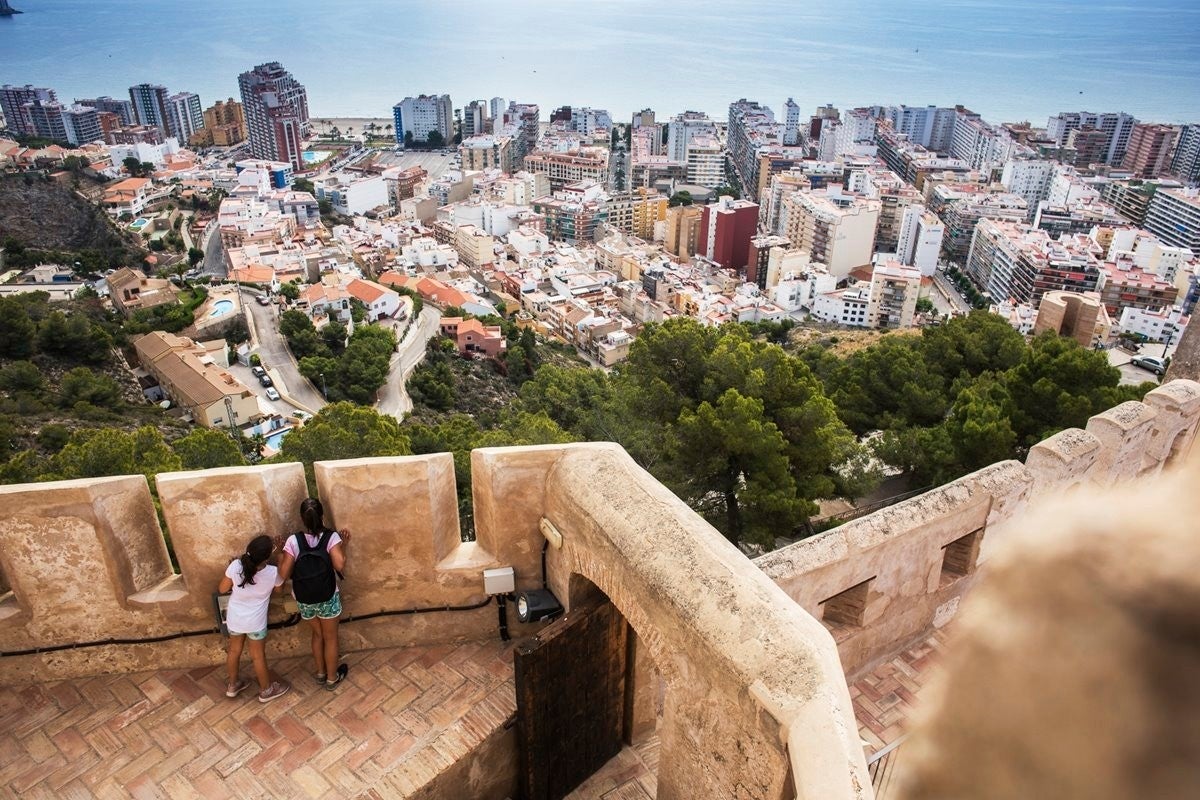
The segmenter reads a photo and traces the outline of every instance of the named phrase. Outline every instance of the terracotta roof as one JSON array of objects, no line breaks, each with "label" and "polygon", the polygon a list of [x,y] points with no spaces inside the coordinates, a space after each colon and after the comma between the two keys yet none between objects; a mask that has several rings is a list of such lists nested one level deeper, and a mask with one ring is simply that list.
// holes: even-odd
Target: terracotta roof
[{"label": "terracotta roof", "polygon": [[369,305],[380,298],[388,294],[396,294],[388,289],[377,284],[367,281],[359,279],[353,279],[346,287],[346,291],[352,296],[364,303]]},{"label": "terracotta roof", "polygon": [[106,194],[110,192],[121,192],[126,191],[135,192],[152,182],[148,179],[131,177],[121,181],[106,188]]}]

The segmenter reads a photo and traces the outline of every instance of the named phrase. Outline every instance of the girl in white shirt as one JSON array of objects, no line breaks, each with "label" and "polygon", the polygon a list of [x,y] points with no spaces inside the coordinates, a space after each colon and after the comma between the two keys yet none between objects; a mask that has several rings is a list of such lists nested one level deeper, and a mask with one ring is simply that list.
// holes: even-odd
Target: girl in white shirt
[{"label": "girl in white shirt", "polygon": [[281,590],[283,580],[275,566],[268,563],[275,550],[275,545],[270,537],[263,535],[251,540],[242,556],[229,563],[218,589],[221,594],[231,592],[226,618],[229,637],[226,697],[235,698],[249,683],[239,678],[239,664],[245,641],[249,639],[249,649],[260,691],[258,698],[263,704],[281,696],[290,689],[290,685],[268,668],[265,653],[265,642],[268,624],[268,608],[271,595]]}]

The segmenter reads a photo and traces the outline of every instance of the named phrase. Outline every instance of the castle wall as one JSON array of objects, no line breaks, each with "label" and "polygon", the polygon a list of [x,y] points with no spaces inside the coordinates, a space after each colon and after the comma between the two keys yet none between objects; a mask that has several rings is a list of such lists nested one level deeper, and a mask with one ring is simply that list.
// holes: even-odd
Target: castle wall
[{"label": "castle wall", "polygon": [[[1143,402],[1128,402],[1090,418],[1085,430],[1069,428],[1032,447],[1024,464],[1014,461],[995,464],[911,499],[762,556],[754,562],[810,614],[825,621],[836,639],[846,676],[851,682],[881,661],[948,622],[995,548],[1016,529],[1012,523],[1033,500],[1090,485],[1109,486],[1140,476],[1154,475],[1192,448],[1200,418],[1200,383],[1182,380],[1165,384],[1148,393]],[[828,608],[839,607],[838,594],[868,582],[856,622],[830,621]]]},{"label": "castle wall", "polygon": [[[314,472],[329,523],[351,531],[343,601],[349,616],[485,603],[481,570],[511,564],[520,588],[540,587],[544,529],[563,537],[546,555],[548,586],[569,606],[573,575],[585,578],[606,593],[628,620],[647,659],[634,678],[642,704],[655,698],[645,682],[665,682],[658,797],[857,798],[870,794],[845,681],[952,618],[960,598],[1019,524],[1016,518],[1033,499],[1155,474],[1193,449],[1200,412],[1200,383],[1175,381],[1093,418],[1083,430],[1064,431],[1032,448],[1025,462],[998,463],[930,492],[749,562],[719,534],[614,445],[590,444],[477,450],[473,455],[476,543],[460,542],[452,458],[447,454],[316,463]],[[306,481],[298,463],[159,475],[155,485],[179,570],[173,569],[148,483],[141,475],[0,487],[0,590],[0,681],[15,683],[90,674],[217,664],[223,659],[223,641],[212,630],[210,598],[226,565],[255,534],[296,531]],[[341,626],[344,650],[496,637],[495,608],[482,604],[474,610],[376,616]],[[307,630],[293,626],[272,634],[272,653],[299,655],[308,652]],[[272,621],[287,620],[285,604],[275,604]],[[533,632],[513,622],[514,637]],[[134,639],[81,648],[72,645]]]}]

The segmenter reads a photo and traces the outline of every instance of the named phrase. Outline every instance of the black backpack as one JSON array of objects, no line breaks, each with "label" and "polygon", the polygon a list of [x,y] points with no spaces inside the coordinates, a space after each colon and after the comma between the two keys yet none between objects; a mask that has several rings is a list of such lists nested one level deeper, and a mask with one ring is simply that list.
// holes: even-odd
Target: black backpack
[{"label": "black backpack", "polygon": [[328,550],[328,541],[332,532],[323,530],[316,546],[309,546],[307,536],[302,532],[294,534],[298,545],[298,556],[291,576],[294,596],[298,602],[309,604],[323,603],[332,598],[336,590],[335,572]]}]

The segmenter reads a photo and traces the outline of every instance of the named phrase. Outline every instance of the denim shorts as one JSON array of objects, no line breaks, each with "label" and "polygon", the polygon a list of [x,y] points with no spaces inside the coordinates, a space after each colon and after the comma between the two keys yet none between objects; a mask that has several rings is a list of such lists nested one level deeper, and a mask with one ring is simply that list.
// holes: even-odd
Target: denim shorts
[{"label": "denim shorts", "polygon": [[236,636],[245,635],[248,639],[255,640],[264,640],[267,636],[267,629],[265,628],[259,631],[248,633],[243,633],[230,630],[229,632],[231,636]]},{"label": "denim shorts", "polygon": [[302,619],[309,620],[315,617],[323,619],[334,619],[339,617],[343,611],[340,599],[340,592],[335,592],[330,599],[321,603],[310,604],[298,602],[299,613]]}]

